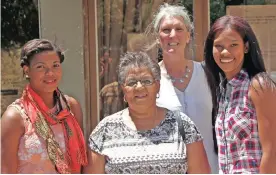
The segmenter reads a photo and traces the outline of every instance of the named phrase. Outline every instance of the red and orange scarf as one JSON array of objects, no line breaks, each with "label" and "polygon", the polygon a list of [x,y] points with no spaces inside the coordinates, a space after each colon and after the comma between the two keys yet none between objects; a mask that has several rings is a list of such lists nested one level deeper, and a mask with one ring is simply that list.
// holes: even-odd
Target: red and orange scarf
[{"label": "red and orange scarf", "polygon": [[[57,89],[56,91],[58,99],[57,101],[61,104],[61,108],[59,112],[55,117],[54,115],[50,116],[48,112],[50,110],[44,103],[41,97],[37,93],[33,91],[29,84],[27,85],[23,93],[23,104],[27,114],[35,128],[38,135],[42,137],[45,141],[48,154],[50,159],[53,163],[59,173],[64,174],[73,173],[78,172],[79,174],[82,165],[87,165],[87,160],[86,147],[84,137],[81,129],[76,119],[72,113],[69,106],[67,101],[63,94]],[[49,125],[54,125],[58,123],[61,123],[66,143],[67,154],[64,155],[59,145],[56,141],[52,130]]]}]

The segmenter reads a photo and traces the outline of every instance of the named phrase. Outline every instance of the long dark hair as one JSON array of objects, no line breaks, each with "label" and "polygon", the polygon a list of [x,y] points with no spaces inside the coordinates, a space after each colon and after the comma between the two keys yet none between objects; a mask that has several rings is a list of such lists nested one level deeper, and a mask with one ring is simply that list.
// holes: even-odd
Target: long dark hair
[{"label": "long dark hair", "polygon": [[207,36],[204,48],[204,53],[205,61],[204,68],[206,73],[207,79],[212,95],[213,107],[214,105],[213,117],[217,115],[218,109],[218,104],[217,100],[220,96],[219,86],[220,82],[220,73],[225,79],[225,74],[219,67],[216,63],[213,56],[213,45],[215,37],[217,33],[229,28],[234,30],[240,34],[243,39],[244,43],[248,42],[249,46],[249,52],[244,54],[244,60],[242,68],[246,70],[249,75],[250,79],[260,72],[266,72],[263,59],[259,45],[256,37],[252,29],[246,20],[240,17],[234,16],[229,16],[227,15],[217,19],[211,28]]}]

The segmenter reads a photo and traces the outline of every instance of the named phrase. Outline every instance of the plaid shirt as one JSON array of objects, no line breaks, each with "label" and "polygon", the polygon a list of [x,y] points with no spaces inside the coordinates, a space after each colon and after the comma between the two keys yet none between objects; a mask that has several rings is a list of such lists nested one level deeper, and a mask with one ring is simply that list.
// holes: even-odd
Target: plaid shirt
[{"label": "plaid shirt", "polygon": [[222,85],[225,80],[221,82],[220,88],[221,96],[219,100],[219,109],[217,117],[215,126],[218,144],[219,158],[219,162],[220,172],[228,174],[241,173],[259,173],[259,168],[262,155],[262,151],[261,146],[259,139],[257,124],[257,117],[255,109],[248,95],[250,80],[247,72],[241,70],[239,74],[234,77],[234,78],[227,82],[227,83],[224,89]]}]

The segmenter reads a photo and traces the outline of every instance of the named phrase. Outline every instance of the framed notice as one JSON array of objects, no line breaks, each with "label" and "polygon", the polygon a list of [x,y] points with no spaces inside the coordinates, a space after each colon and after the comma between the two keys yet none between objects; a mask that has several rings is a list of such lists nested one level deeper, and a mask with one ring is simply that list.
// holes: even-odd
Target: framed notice
[{"label": "framed notice", "polygon": [[263,56],[267,71],[271,74],[272,78],[276,81],[276,5],[243,5],[239,6],[227,6],[227,8],[226,13],[229,15],[238,16],[242,17],[247,20],[253,29],[254,33],[255,33],[260,45]]}]

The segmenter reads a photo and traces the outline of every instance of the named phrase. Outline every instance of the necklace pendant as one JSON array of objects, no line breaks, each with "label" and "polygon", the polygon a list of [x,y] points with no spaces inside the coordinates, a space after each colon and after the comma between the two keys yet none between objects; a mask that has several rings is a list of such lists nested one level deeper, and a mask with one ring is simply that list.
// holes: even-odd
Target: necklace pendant
[{"label": "necklace pendant", "polygon": [[171,79],[172,84],[173,83],[177,82],[182,83],[184,83],[184,79]]}]

